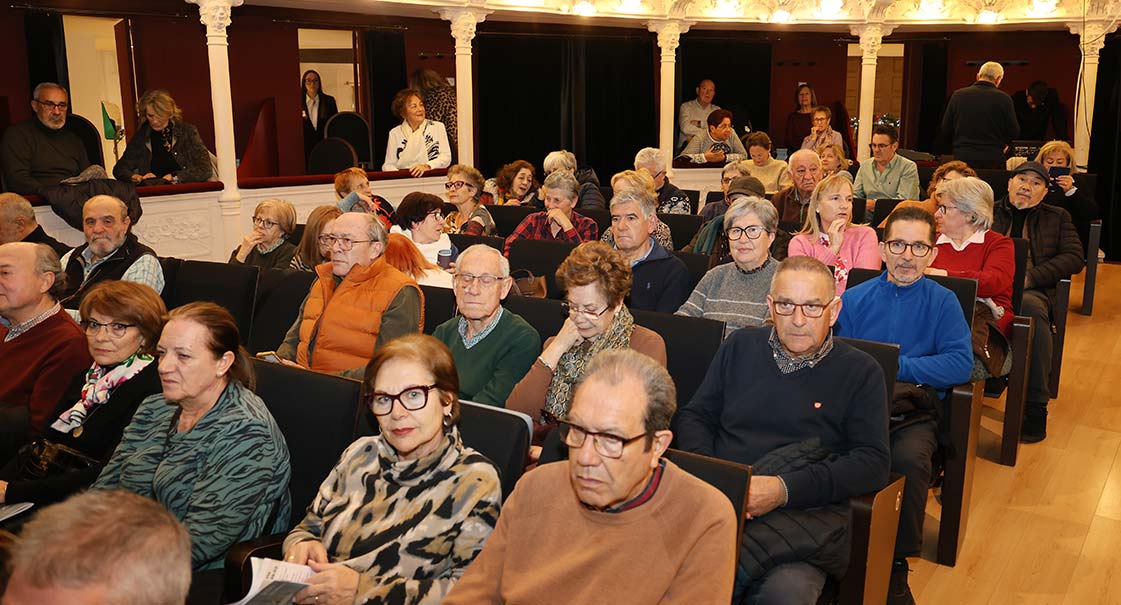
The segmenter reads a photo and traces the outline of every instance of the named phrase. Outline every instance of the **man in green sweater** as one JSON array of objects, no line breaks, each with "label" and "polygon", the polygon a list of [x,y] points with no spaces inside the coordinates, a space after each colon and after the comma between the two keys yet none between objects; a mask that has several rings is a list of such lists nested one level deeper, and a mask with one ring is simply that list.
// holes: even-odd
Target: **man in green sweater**
[{"label": "man in green sweater", "polygon": [[5,190],[23,195],[37,194],[41,189],[59,184],[61,180],[78,175],[91,164],[81,138],[64,128],[69,107],[69,99],[67,91],[57,83],[40,83],[34,90],[31,104],[35,117],[11,126],[4,134],[0,147],[0,163],[3,167]]},{"label": "man in green sweater", "polygon": [[438,326],[432,334],[451,350],[459,376],[460,398],[474,402],[503,407],[512,389],[526,374],[541,351],[541,336],[524,319],[500,306],[512,286],[508,260],[496,249],[481,244],[469,247],[458,256],[454,285],[458,315]]}]

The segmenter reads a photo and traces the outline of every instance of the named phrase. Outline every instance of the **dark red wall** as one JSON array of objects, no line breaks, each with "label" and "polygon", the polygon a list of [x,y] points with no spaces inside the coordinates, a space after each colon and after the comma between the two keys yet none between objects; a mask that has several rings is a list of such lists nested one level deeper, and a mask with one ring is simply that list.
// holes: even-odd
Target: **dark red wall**
[{"label": "dark red wall", "polygon": [[[196,19],[167,17],[132,17],[131,22],[137,90],[141,96],[148,90],[160,88],[167,89],[182,110],[185,121],[196,126],[204,142],[210,150],[214,152],[214,133],[209,70],[205,38],[205,29]],[[125,116],[125,124],[129,132],[135,132],[135,117]]]},{"label": "dark red wall", "polygon": [[[8,121],[15,123],[31,116],[30,101],[31,90],[29,80],[26,44],[24,30],[23,11],[11,10],[5,2],[0,6],[0,57],[3,57],[4,71],[0,81],[0,98],[6,97],[7,115],[0,115],[0,127],[5,126]],[[4,112],[4,108],[0,105],[0,112]]]},{"label": "dark red wall", "polygon": [[793,33],[777,38],[772,44],[772,64],[770,78],[770,135],[776,147],[788,146],[788,142],[783,141],[787,115],[794,110],[796,86],[798,82],[807,82],[814,87],[818,103],[828,105],[837,100],[844,101],[847,44],[836,42],[837,34]]},{"label": "dark red wall", "polygon": [[[411,74],[415,69],[426,68],[432,69],[447,77],[455,77],[454,41],[450,28],[450,22],[439,19],[408,19],[401,24],[406,27],[404,38],[407,70]],[[441,52],[441,59],[430,56]],[[420,57],[421,52],[429,56],[424,59]]]}]

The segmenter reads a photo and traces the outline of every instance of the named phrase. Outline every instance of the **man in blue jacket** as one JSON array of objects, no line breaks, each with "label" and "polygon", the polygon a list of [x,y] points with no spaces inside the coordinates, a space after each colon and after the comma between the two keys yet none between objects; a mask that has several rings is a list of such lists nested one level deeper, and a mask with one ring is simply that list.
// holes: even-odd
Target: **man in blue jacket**
[{"label": "man in blue jacket", "polygon": [[655,203],[652,198],[638,193],[625,192],[611,198],[610,208],[614,246],[627,257],[630,263],[633,277],[629,308],[673,314],[688,298],[692,291],[692,285],[687,267],[682,261],[655,241],[653,235],[658,223]]},{"label": "man in blue jacket", "polygon": [[[933,216],[919,207],[899,208],[889,216],[880,250],[888,270],[878,278],[848,289],[842,297],[843,305],[836,327],[839,336],[896,344],[900,346],[897,382],[931,387],[942,400],[955,385],[969,382],[973,364],[970,327],[966,321],[959,301],[951,291],[922,276],[937,254],[935,235],[936,228]],[[937,422],[935,414],[915,420],[911,418],[891,434],[891,471],[903,474],[906,479],[888,601],[889,605],[914,603],[907,582],[907,557],[920,555],[926,498],[932,472],[932,459],[937,447]]]}]

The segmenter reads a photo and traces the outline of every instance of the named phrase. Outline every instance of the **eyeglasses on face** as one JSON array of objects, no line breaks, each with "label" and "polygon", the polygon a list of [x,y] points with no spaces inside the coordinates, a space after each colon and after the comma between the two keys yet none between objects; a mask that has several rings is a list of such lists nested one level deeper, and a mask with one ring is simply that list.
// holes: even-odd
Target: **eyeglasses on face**
[{"label": "eyeglasses on face", "polygon": [[434,216],[437,221],[443,221],[443,214],[441,210],[433,210],[425,216],[428,217]]},{"label": "eyeglasses on face", "polygon": [[626,446],[649,435],[648,431],[630,438],[621,437],[610,433],[594,432],[567,421],[560,421],[558,425],[559,436],[568,448],[579,448],[583,446],[588,436],[592,436],[593,446],[596,452],[607,458],[617,459],[621,457]]},{"label": "eyeglasses on face", "polygon": [[271,229],[279,224],[274,221],[254,216],[252,220],[253,225],[267,229]]},{"label": "eyeglasses on face", "polygon": [[900,240],[891,240],[885,243],[889,251],[895,255],[902,255],[909,248],[913,256],[921,258],[927,256],[931,250],[932,246],[922,242],[917,242],[911,243]]},{"label": "eyeglasses on face", "polygon": [[730,241],[736,241],[740,239],[744,236],[751,240],[756,240],[764,233],[768,233],[770,232],[760,226],[753,225],[745,228],[739,227],[733,227],[727,230],[726,235]]},{"label": "eyeglasses on face", "polygon": [[68,102],[57,103],[50,101],[36,99],[36,102],[45,107],[49,111],[59,111],[64,112],[68,110],[69,106]]},{"label": "eyeglasses on face", "polygon": [[375,240],[356,240],[344,237],[338,237],[331,235],[321,235],[318,239],[319,243],[332,248],[337,243],[340,251],[350,251],[355,243],[367,243]]},{"label": "eyeglasses on face", "polygon": [[135,324],[129,324],[121,322],[117,322],[101,323],[91,319],[87,319],[80,322],[87,336],[95,336],[103,327],[107,329],[111,337],[116,338],[123,337],[126,332],[129,328],[135,327]]},{"label": "eyeglasses on face", "polygon": [[399,402],[405,410],[416,411],[426,407],[429,393],[436,388],[436,384],[411,386],[396,394],[392,394],[380,391],[374,391],[365,395],[366,402],[375,416],[385,416],[391,413],[395,402]]},{"label": "eyeglasses on face", "polygon": [[474,188],[472,184],[462,180],[456,181],[449,181],[444,184],[444,186],[447,191],[458,190],[466,186]]},{"label": "eyeglasses on face", "polygon": [[945,215],[951,210],[961,210],[956,206],[948,204],[943,204],[939,203],[935,213],[939,213]]},{"label": "eyeglasses on face", "polygon": [[561,307],[564,314],[571,317],[574,316],[581,315],[590,320],[594,320],[604,315],[611,307],[610,305],[605,306],[601,311],[596,311],[581,309],[566,301],[561,303]]},{"label": "eyeglasses on face", "polygon": [[819,318],[823,316],[824,311],[833,301],[824,304],[814,303],[796,303],[776,300],[772,302],[772,307],[777,315],[784,316],[789,316],[793,315],[796,309],[801,309],[802,314],[808,318]]},{"label": "eyeglasses on face", "polygon": [[508,278],[487,274],[475,275],[467,273],[458,273],[453,276],[453,281],[458,285],[465,287],[469,287],[477,283],[486,288],[494,287],[499,281],[503,281]]},{"label": "eyeglasses on face", "polygon": [[880,150],[885,149],[891,146],[891,144],[879,144],[871,143],[870,148],[874,150]]}]

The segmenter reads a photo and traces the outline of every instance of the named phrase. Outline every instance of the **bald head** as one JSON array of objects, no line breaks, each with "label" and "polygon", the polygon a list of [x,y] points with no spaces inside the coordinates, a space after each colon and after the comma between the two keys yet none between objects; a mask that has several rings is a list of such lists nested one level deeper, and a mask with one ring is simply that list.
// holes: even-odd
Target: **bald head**
[{"label": "bald head", "polygon": [[12,324],[19,324],[35,317],[54,304],[64,287],[65,281],[57,254],[47,245],[24,242],[16,242],[0,245],[0,316]]},{"label": "bald head", "polygon": [[0,197],[0,244],[4,244],[21,241],[29,235],[38,226],[33,209],[29,201],[19,195],[12,193],[2,193]]},{"label": "bald head", "polygon": [[95,260],[110,255],[124,244],[131,224],[127,206],[121,199],[107,195],[98,195],[87,200],[83,207],[83,231],[87,242]]}]

